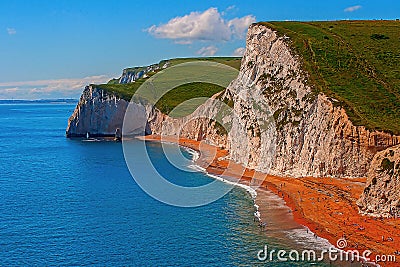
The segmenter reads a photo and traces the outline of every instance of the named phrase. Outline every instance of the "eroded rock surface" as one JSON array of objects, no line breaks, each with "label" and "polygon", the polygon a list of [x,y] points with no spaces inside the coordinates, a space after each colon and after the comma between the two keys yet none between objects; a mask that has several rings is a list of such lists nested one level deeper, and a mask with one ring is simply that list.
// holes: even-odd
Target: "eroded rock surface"
[{"label": "eroded rock surface", "polygon": [[364,214],[380,217],[395,217],[400,218],[400,145],[389,148],[376,154],[371,164],[368,174],[367,184],[361,197],[357,202],[360,212]]},{"label": "eroded rock surface", "polygon": [[69,119],[66,133],[67,137],[84,137],[88,132],[90,136],[114,136],[117,129],[122,129],[123,120],[128,103],[128,102],[112,94],[110,94],[101,89],[99,89],[94,86],[86,86],[74,111],[74,112]]}]

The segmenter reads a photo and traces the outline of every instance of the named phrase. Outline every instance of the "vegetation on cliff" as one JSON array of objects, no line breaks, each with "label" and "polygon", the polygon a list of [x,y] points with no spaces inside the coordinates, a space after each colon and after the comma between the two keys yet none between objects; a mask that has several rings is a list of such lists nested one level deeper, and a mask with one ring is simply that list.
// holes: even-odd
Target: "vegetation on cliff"
[{"label": "vegetation on cliff", "polygon": [[[170,91],[161,97],[159,101],[156,103],[156,107],[165,114],[169,114],[173,109],[182,103],[188,100],[192,100],[196,98],[202,98],[200,97],[208,98],[221,91],[226,88],[213,84],[197,82],[182,85],[175,88]],[[196,108],[204,102],[204,100],[200,101],[195,101],[187,102],[184,106],[180,106],[178,110],[173,112],[172,117],[180,117],[188,115],[195,111]]]},{"label": "vegetation on cliff", "polygon": [[331,21],[329,22],[265,22],[259,23],[275,30],[282,36],[288,36],[288,42],[302,59],[304,68],[309,75],[309,82],[315,90],[322,92],[337,100],[336,104],[344,107],[352,122],[356,125],[364,125],[369,129],[382,130],[396,134],[400,134],[400,25],[400,21]]},{"label": "vegetation on cliff", "polygon": [[[187,100],[200,97],[209,97],[225,89],[220,86],[207,83],[191,83],[182,85],[170,91],[165,95],[156,103],[156,107],[166,114],[173,110],[177,106],[181,103]],[[129,101],[138,88],[150,77],[157,72],[152,73],[148,73],[146,78],[141,78],[132,83],[121,84],[117,83],[118,80],[114,79],[106,84],[95,85],[97,88],[102,89],[128,101]],[[208,57],[206,58],[180,58],[168,60],[171,67],[172,66],[187,62],[198,61],[211,61],[227,65],[237,69],[240,68],[241,57]],[[180,111],[189,114],[198,106],[193,106],[187,105]],[[164,60],[159,63],[161,67],[168,61]]]}]

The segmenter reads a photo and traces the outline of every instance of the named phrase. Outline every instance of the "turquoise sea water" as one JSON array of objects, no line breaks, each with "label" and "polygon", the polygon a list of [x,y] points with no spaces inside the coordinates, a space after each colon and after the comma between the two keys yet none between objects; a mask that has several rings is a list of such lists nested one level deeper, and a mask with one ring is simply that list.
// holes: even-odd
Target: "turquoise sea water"
[{"label": "turquoise sea water", "polygon": [[[85,142],[80,139],[68,139],[64,137],[67,120],[75,106],[68,104],[20,104],[16,105],[0,105],[0,175],[0,266],[92,265],[101,266],[232,266],[275,265],[257,261],[257,252],[267,244],[272,248],[291,249],[293,244],[300,248],[302,244],[291,241],[286,242],[284,234],[279,235],[261,232],[253,220],[253,202],[249,194],[241,188],[236,188],[219,200],[206,206],[195,208],[177,208],[158,202],[144,193],[131,177],[124,160],[121,143],[111,142]],[[162,155],[160,144],[148,143],[149,152],[157,167],[170,175],[178,183],[185,185],[207,184],[211,178],[201,173],[189,173],[185,174],[170,165]],[[276,263],[277,266],[309,266],[310,263],[290,263]],[[228,185],[221,183],[221,188]]]}]

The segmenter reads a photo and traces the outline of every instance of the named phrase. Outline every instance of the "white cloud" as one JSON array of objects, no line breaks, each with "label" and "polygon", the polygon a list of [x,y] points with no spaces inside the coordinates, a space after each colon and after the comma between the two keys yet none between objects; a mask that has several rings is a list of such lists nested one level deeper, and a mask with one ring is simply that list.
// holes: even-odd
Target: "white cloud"
[{"label": "white cloud", "polygon": [[206,46],[208,47],[203,47],[199,50],[196,53],[202,56],[211,56],[215,55],[215,54],[218,50],[218,48],[214,46]]},{"label": "white cloud", "polygon": [[184,44],[188,44],[198,40],[203,41],[212,41],[217,42],[228,41],[237,38],[243,38],[247,29],[250,24],[255,22],[256,18],[251,14],[241,18],[235,18],[231,20],[227,20],[223,18],[223,14],[219,12],[216,8],[210,8],[203,12],[191,12],[190,14],[180,17],[173,18],[165,24],[162,24],[158,26],[154,25],[145,30],[156,38],[170,39],[175,40],[176,43]]},{"label": "white cloud", "polygon": [[15,35],[17,32],[15,28],[8,28],[6,29],[8,34],[11,35]]},{"label": "white cloud", "polygon": [[241,39],[245,37],[246,31],[249,25],[255,22],[255,17],[251,15],[247,15],[247,16],[240,18],[235,18],[229,21],[228,20],[228,24],[231,29],[232,35],[236,36],[237,38]]},{"label": "white cloud", "polygon": [[18,87],[14,87],[12,88],[8,88],[4,89],[4,92],[9,93],[13,93],[18,91]]},{"label": "white cloud", "polygon": [[84,86],[91,83],[96,84],[104,83],[111,79],[109,76],[103,75],[96,76],[80,78],[45,80],[26,81],[18,82],[6,82],[0,83],[0,99],[9,99],[13,98],[18,99],[29,99],[52,98],[61,98],[68,97],[75,98],[79,96],[83,90]]},{"label": "white cloud", "polygon": [[344,12],[353,12],[362,8],[362,7],[361,5],[358,5],[354,6],[348,7],[344,9]]},{"label": "white cloud", "polygon": [[235,5],[230,5],[232,6],[228,6],[226,9],[226,11],[230,11],[236,8],[236,6]]},{"label": "white cloud", "polygon": [[221,12],[221,15],[224,16],[227,14],[232,12],[233,11],[237,10],[236,6],[234,5],[230,5],[232,6],[228,6],[225,10]]},{"label": "white cloud", "polygon": [[240,48],[235,49],[232,55],[238,57],[239,57],[243,56],[245,52],[245,48],[243,47],[238,47]]},{"label": "white cloud", "polygon": [[179,40],[174,42],[177,44],[186,45],[188,45],[192,44],[192,41],[188,40]]}]

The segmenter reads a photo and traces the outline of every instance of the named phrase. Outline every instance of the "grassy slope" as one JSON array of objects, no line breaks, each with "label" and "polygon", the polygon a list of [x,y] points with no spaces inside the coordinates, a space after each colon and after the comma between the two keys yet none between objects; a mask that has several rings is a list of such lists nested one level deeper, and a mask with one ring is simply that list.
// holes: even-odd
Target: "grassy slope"
[{"label": "grassy slope", "polygon": [[[188,100],[193,100],[197,98],[203,97],[208,98],[221,91],[226,89],[222,87],[214,84],[204,83],[196,82],[198,83],[191,83],[179,86],[173,89],[161,97],[159,101],[156,103],[156,107],[165,114],[169,114],[173,109],[182,103]],[[196,101],[187,102],[183,105],[179,106],[179,109],[175,110],[172,114],[173,117],[182,117],[190,114],[195,111],[198,106],[205,102],[200,100]]]},{"label": "grassy slope", "polygon": [[292,47],[302,56],[304,67],[310,75],[310,83],[318,90],[340,101],[339,104],[344,107],[355,125],[364,125],[370,129],[375,129],[400,134],[400,21],[334,21],[332,22],[280,22],[260,23],[278,31],[279,34],[289,36],[291,40]]},{"label": "grassy slope", "polygon": [[[174,108],[181,103],[187,100],[197,97],[209,97],[225,89],[219,86],[206,83],[190,83],[178,87],[172,90],[165,95],[156,103],[156,107],[160,109],[163,112],[167,114]],[[147,78],[142,78],[133,83],[125,84],[116,84],[114,80],[112,80],[107,84],[96,85],[97,87],[113,93],[124,99],[129,101],[138,88],[145,82]],[[241,58],[235,57],[211,57],[209,58],[178,58],[169,60],[172,66],[187,62],[195,61],[199,60],[204,61],[211,61],[216,62],[230,66],[239,70],[240,66]],[[184,106],[181,111],[186,114],[190,114],[194,107]],[[166,61],[161,61],[159,66],[162,66]],[[147,74],[150,76],[153,74]]]},{"label": "grassy slope", "polygon": [[227,65],[232,67],[238,70],[240,69],[241,57],[202,57],[198,58],[181,58],[171,59],[170,61],[172,66],[187,62],[198,61],[210,61],[219,63]]}]

